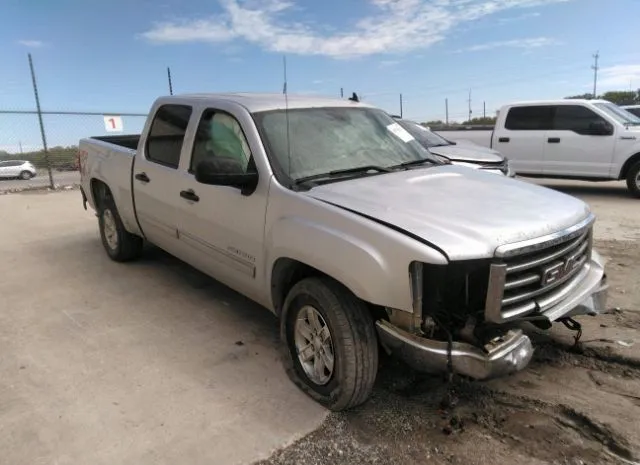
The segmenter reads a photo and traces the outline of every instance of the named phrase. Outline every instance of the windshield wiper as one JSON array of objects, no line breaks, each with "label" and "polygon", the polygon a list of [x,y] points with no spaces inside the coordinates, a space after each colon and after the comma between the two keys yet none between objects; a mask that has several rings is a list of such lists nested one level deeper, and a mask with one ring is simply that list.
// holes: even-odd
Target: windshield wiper
[{"label": "windshield wiper", "polygon": [[[435,160],[428,158],[423,158],[425,159],[421,159],[404,162],[400,164],[395,166],[396,167],[407,167],[421,165],[427,163],[429,163],[435,165],[439,164],[439,162]],[[446,158],[448,157],[444,157],[442,158]]]},{"label": "windshield wiper", "polygon": [[376,171],[380,173],[387,173],[393,171],[392,169],[384,167],[373,165],[367,165],[365,166],[331,171],[326,173],[322,173],[308,176],[296,179],[294,182],[297,185],[302,184],[309,181],[320,179],[337,177],[345,175],[354,174],[365,174],[371,171]]}]

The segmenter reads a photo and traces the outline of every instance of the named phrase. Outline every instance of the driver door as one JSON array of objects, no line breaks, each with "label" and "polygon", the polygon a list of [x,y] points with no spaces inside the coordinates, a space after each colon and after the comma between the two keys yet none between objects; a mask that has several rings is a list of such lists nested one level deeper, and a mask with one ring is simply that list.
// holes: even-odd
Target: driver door
[{"label": "driver door", "polygon": [[232,112],[219,109],[208,108],[202,111],[193,139],[190,156],[185,158],[180,185],[181,204],[179,208],[179,235],[185,260],[233,288],[249,294],[257,292],[264,264],[263,241],[269,177],[260,178],[257,189],[249,195],[243,195],[237,187],[206,185],[196,181],[194,173],[198,163],[208,158],[219,157],[235,160],[241,172],[257,172],[250,146],[242,126]]}]

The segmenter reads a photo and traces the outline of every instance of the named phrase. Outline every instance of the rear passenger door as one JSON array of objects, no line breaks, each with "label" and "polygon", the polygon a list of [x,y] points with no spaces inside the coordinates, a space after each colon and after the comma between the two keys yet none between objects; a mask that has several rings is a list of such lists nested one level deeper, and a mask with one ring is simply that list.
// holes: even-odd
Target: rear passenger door
[{"label": "rear passenger door", "polygon": [[497,125],[493,147],[511,160],[511,164],[516,173],[531,174],[542,174],[545,160],[544,142],[547,130],[551,127],[552,107],[543,105],[529,106],[515,106],[508,109],[503,128]]},{"label": "rear passenger door", "polygon": [[[615,145],[614,127],[601,116],[586,106],[566,104],[568,105],[557,105],[554,109],[553,127],[547,134],[545,141],[545,174],[587,177],[609,177]],[[598,126],[609,129],[609,131],[593,131]]]},{"label": "rear passenger door", "polygon": [[134,161],[133,174],[133,187],[135,206],[138,221],[145,236],[149,241],[173,254],[178,244],[177,209],[180,199],[178,195],[179,176],[178,169],[186,132],[193,109],[189,105],[165,104],[159,106],[148,129],[144,146],[140,147]]}]

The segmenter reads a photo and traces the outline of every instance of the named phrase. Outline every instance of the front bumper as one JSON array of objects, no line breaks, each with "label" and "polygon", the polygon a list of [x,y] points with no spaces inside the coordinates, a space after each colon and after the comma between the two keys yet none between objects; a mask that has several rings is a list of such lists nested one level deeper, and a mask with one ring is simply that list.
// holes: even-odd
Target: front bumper
[{"label": "front bumper", "polygon": [[[519,329],[510,329],[501,337],[493,340],[482,348],[463,342],[452,342],[451,358],[454,372],[480,380],[484,380],[503,376],[525,369],[532,357],[534,348],[529,338]],[[376,324],[379,337],[384,348],[417,370],[430,373],[444,372],[447,368],[447,342],[428,339],[405,331],[384,320],[379,320]],[[578,315],[594,315],[605,311],[608,286],[602,260],[595,250],[587,274],[579,286],[572,288],[570,294],[563,297],[562,301],[542,312],[540,316],[550,322]]]},{"label": "front bumper", "polygon": [[[531,359],[534,350],[530,339],[520,330],[510,330],[502,337],[494,340],[481,349],[470,344],[462,342],[453,342],[451,351],[452,367],[455,372],[476,379],[482,380],[500,377],[520,370],[526,367]],[[424,338],[410,333],[398,328],[383,320],[379,320],[376,324],[378,333],[383,347],[418,371],[433,373],[446,371],[447,366],[447,343]]]}]

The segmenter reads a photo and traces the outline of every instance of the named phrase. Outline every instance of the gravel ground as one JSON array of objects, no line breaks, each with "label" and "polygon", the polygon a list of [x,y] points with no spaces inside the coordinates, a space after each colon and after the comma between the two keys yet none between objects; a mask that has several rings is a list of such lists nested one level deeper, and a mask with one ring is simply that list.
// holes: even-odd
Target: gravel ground
[{"label": "gravel ground", "polygon": [[583,326],[582,343],[576,348],[573,344],[573,334],[561,325],[556,325],[548,334],[529,328],[537,348],[532,364],[524,371],[513,376],[485,383],[456,380],[449,386],[441,376],[420,375],[393,359],[384,358],[372,399],[358,409],[343,413],[330,414],[321,428],[288,447],[278,451],[258,465],[423,464],[480,464],[495,463],[532,464],[640,464],[640,289],[636,284],[640,275],[640,248],[636,238],[640,225],[640,205],[619,192],[618,186],[604,186],[604,196],[591,184],[573,184],[566,189],[588,200],[601,220],[596,230],[596,247],[608,260],[607,267],[611,286],[607,314],[579,319]]}]

